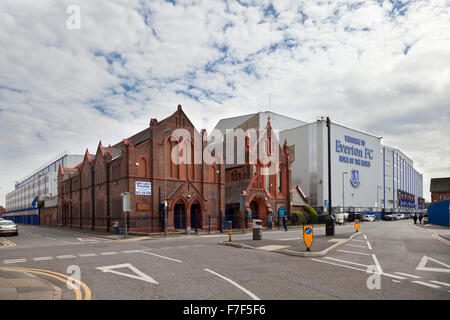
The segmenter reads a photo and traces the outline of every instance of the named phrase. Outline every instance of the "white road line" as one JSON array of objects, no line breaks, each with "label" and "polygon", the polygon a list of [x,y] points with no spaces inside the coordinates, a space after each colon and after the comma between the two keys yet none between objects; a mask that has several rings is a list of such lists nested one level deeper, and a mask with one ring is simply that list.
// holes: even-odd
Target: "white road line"
[{"label": "white road line", "polygon": [[238,284],[232,280],[211,270],[207,269],[204,269],[204,270],[213,274],[221,278],[230,283],[244,292],[248,295],[254,300],[261,300],[261,299],[251,292],[245,288]]},{"label": "white road line", "polygon": [[400,283],[400,281],[398,280],[391,280],[396,283]]},{"label": "white road line", "polygon": [[75,256],[73,255],[63,255],[59,256],[56,256],[57,259],[64,259],[71,258],[75,258]]},{"label": "white road line", "polygon": [[165,259],[177,262],[180,262],[181,264],[182,261],[175,259],[163,256],[153,253],[142,251],[140,251],[138,252],[142,253],[155,256]]},{"label": "white road line", "polygon": [[338,266],[361,271],[366,272],[366,270],[364,269],[362,269],[350,266],[344,265],[339,264],[330,262],[317,259],[313,258],[311,260],[324,263]]},{"label": "white road line", "polygon": [[377,268],[380,274],[383,274],[384,273],[375,255],[376,254],[372,254],[372,256],[376,266],[377,266]]},{"label": "white road line", "polygon": [[412,275],[407,273],[399,272],[395,272],[395,274],[397,274],[413,278],[418,279],[422,278],[420,276]]},{"label": "white road line", "polygon": [[325,259],[333,260],[336,261],[350,264],[366,267],[370,267],[370,265],[366,265],[362,264],[349,261],[342,260],[334,258],[329,257],[325,257]]},{"label": "white road line", "polygon": [[431,282],[445,286],[449,286],[450,288],[450,284],[448,283],[441,282],[439,281],[432,280],[429,282]]},{"label": "white road line", "polygon": [[347,246],[351,246],[355,247],[366,248],[366,246],[356,245],[348,244],[344,244]]},{"label": "white road line", "polygon": [[367,239],[366,235],[363,235],[363,236],[367,241]]},{"label": "white road line", "polygon": [[26,262],[26,259],[13,259],[9,260],[3,260],[4,265],[5,264],[14,263],[19,263]]},{"label": "white road line", "polygon": [[100,255],[116,255],[119,253],[115,252],[104,252],[100,253]]},{"label": "white road line", "polygon": [[359,252],[350,251],[342,250],[338,250],[336,251],[347,253],[357,254],[361,255],[365,255],[369,256],[370,254]]},{"label": "white road line", "polygon": [[204,244],[200,244],[198,245],[193,245],[194,247],[205,246]]},{"label": "white road line", "polygon": [[366,241],[367,245],[370,250],[372,250],[372,247],[369,241]]},{"label": "white road line", "polygon": [[[122,251],[122,253],[139,253],[142,251],[140,250],[126,250]],[[145,250],[149,250],[151,249],[147,249]]]},{"label": "white road line", "polygon": [[57,240],[57,239],[50,237],[45,237],[48,239],[53,240]]},{"label": "white road line", "polygon": [[413,281],[411,282],[415,283],[429,287],[438,289],[442,287],[435,285],[425,282],[421,281]]},{"label": "white road line", "polygon": [[33,261],[40,261],[51,260],[54,258],[50,256],[46,256],[48,257],[37,257],[33,258]]},{"label": "white road line", "polygon": [[97,254],[95,253],[87,253],[85,254],[79,254],[80,257],[90,257],[97,256]]},{"label": "white road line", "polygon": [[[313,258],[311,258],[311,260],[324,263],[342,267],[360,271],[367,273],[367,269],[362,269],[350,266],[326,261]],[[406,278],[398,276],[392,275],[393,274],[382,273],[381,275],[401,280],[405,280]]]}]

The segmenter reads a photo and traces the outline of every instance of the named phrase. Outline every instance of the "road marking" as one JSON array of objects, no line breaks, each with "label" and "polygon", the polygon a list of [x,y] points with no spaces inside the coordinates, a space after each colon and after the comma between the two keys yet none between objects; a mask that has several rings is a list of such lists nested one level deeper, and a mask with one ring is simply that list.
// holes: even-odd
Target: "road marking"
[{"label": "road marking", "polygon": [[142,253],[155,256],[165,259],[177,262],[180,262],[181,264],[182,261],[175,259],[164,256],[159,255],[154,253],[146,252],[142,250],[138,252]]},{"label": "road marking", "polygon": [[[95,268],[104,272],[111,273],[143,281],[155,284],[160,284],[157,282],[151,277],[141,271],[129,263],[125,263],[125,264],[114,265],[110,266],[99,267]],[[138,275],[133,275],[113,270],[113,269],[117,269],[119,268],[128,268],[132,271]]]},{"label": "road marking", "polygon": [[[416,270],[424,271],[428,271],[441,272],[450,273],[450,266],[444,263],[437,260],[424,255],[418,266],[417,265]],[[426,267],[426,264],[428,260],[430,260],[438,264],[445,266],[448,269],[438,268],[434,268]]]},{"label": "road marking", "polygon": [[[362,269],[346,265],[325,261],[313,258],[311,258],[311,260],[324,263],[342,267],[360,271],[367,273],[367,269]],[[405,280],[406,278],[398,276],[392,275],[393,274],[382,273],[381,275],[401,280]]]},{"label": "road marking", "polygon": [[73,255],[63,255],[59,256],[56,256],[57,259],[64,259],[71,258],[75,258],[75,256]]},{"label": "road marking", "polygon": [[53,240],[57,240],[57,239],[50,237],[45,237],[48,239]]},{"label": "road marking", "polygon": [[437,281],[433,280],[429,281],[431,282],[445,286],[449,286],[450,288],[450,284],[448,283]]},{"label": "road marking", "polygon": [[442,287],[435,285],[425,282],[421,281],[413,281],[411,282],[415,283],[429,287],[438,289]]},{"label": "road marking", "polygon": [[36,257],[32,259],[35,261],[40,261],[51,260],[54,258],[50,256],[46,256],[48,257]]},{"label": "road marking", "polygon": [[359,252],[350,251],[342,250],[336,250],[340,252],[349,253],[356,254],[365,255],[369,256],[370,254]]},{"label": "road marking", "polygon": [[77,238],[79,241],[84,242],[98,242],[98,240],[96,239],[89,239],[83,238],[85,239],[81,238]]},{"label": "road marking", "polygon": [[347,246],[351,246],[355,247],[366,248],[367,246],[356,245],[350,244],[344,244]]},{"label": "road marking", "polygon": [[290,247],[291,246],[275,245],[269,245],[265,246],[257,247],[257,249],[262,250],[268,251],[272,251],[280,249],[282,249]]},{"label": "road marking", "polygon": [[366,235],[363,235],[364,239],[366,239],[367,241],[367,239]]},{"label": "road marking", "polygon": [[89,288],[85,283],[73,278],[63,274],[48,270],[36,269],[27,268],[11,267],[0,267],[0,270],[15,271],[32,273],[44,275],[58,280],[64,283],[64,284],[68,284],[68,281],[74,282],[78,284],[78,288],[73,286],[72,290],[73,289],[75,293],[76,300],[82,300],[82,294],[79,288],[83,288],[85,295],[84,300],[91,300],[91,292]]},{"label": "road marking", "polygon": [[349,261],[342,260],[334,258],[329,257],[325,257],[325,259],[333,260],[335,261],[351,264],[360,266],[369,267],[370,267],[370,265],[366,265],[362,264]]},{"label": "road marking", "polygon": [[3,260],[4,265],[5,264],[14,263],[19,263],[26,262],[26,259],[12,259],[8,260]]},{"label": "road marking", "polygon": [[300,240],[303,238],[299,237],[295,237],[297,238],[291,238],[277,239],[279,241],[283,241],[296,240]]},{"label": "road marking", "polygon": [[448,245],[450,245],[450,241],[443,237],[438,234],[434,233],[433,232],[432,237]]},{"label": "road marking", "polygon": [[100,253],[100,255],[116,255],[119,253],[115,252],[104,252]]},{"label": "road marking", "polygon": [[373,259],[375,263],[375,264],[377,267],[379,273],[382,274],[384,273],[375,255],[376,254],[372,254]]},{"label": "road marking", "polygon": [[221,278],[230,283],[244,292],[248,295],[254,300],[261,300],[261,299],[251,292],[245,288],[238,284],[232,280],[211,270],[209,269],[204,269],[204,270],[213,274]]},{"label": "road marking", "polygon": [[87,253],[85,254],[79,254],[80,257],[88,257],[97,256],[97,254],[95,253]]},{"label": "road marking", "polygon": [[162,247],[164,248],[160,248],[160,250],[171,249],[174,247]]},{"label": "road marking", "polygon": [[369,241],[366,241],[367,245],[370,250],[372,250],[372,247]]},{"label": "road marking", "polygon": [[412,275],[407,273],[399,272],[394,272],[397,274],[413,278],[418,279],[422,278],[420,276]]},{"label": "road marking", "polygon": [[396,280],[391,280],[396,283],[400,283],[402,281]]},{"label": "road marking", "polygon": [[197,245],[193,245],[194,247],[205,246],[204,244],[199,244]]},{"label": "road marking", "polygon": [[[125,250],[121,252],[125,253],[139,253],[142,251],[140,250]],[[148,250],[150,249],[145,249]]]}]

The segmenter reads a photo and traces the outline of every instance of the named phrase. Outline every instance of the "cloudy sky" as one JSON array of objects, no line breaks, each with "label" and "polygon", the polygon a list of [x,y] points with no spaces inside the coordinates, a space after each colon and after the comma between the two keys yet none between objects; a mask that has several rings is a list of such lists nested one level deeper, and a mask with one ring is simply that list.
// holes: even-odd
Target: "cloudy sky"
[{"label": "cloudy sky", "polygon": [[[122,0],[53,0],[0,0],[0,205],[5,205],[5,194],[13,189],[15,179],[19,180],[65,149],[77,154],[83,154],[87,146],[93,154],[100,139],[104,145],[113,144],[147,127],[151,118],[163,118],[171,114],[179,103],[197,127],[211,131],[219,119],[269,109],[269,94],[273,111],[303,120],[313,120],[323,115],[351,127],[383,136],[383,143],[399,148],[413,159],[416,168],[424,174],[424,196],[429,201],[429,181],[431,177],[450,176],[450,0],[321,1],[279,0],[274,1],[218,0],[130,1]],[[80,9],[80,20],[73,14],[71,4]]]}]

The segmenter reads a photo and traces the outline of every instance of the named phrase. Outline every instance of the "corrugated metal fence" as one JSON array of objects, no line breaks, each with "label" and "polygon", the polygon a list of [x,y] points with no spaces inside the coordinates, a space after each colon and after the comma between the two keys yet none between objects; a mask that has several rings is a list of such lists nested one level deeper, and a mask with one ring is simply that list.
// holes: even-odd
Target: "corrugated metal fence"
[{"label": "corrugated metal fence", "polygon": [[1,216],[3,219],[10,220],[14,221],[16,223],[23,224],[40,225],[40,209],[35,207],[31,207],[33,208],[29,208],[12,211],[2,213]]}]

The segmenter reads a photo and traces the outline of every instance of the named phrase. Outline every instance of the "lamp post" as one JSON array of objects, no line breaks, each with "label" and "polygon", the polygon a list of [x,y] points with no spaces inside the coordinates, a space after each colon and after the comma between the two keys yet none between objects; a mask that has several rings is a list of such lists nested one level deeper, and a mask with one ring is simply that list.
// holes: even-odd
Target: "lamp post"
[{"label": "lamp post", "polygon": [[166,189],[167,180],[166,177],[166,166],[167,168],[166,160],[167,162],[166,155],[166,138],[167,134],[171,132],[171,130],[170,128],[166,128],[164,131],[164,229],[165,237],[167,237],[167,208],[168,202],[167,204]]},{"label": "lamp post", "polygon": [[344,203],[346,202],[344,202],[345,196],[344,197],[345,192],[345,188],[344,179],[345,174],[348,174],[348,172],[343,172],[342,175],[342,184],[343,192],[342,190],[343,203],[342,208],[343,206],[343,214],[345,211],[345,207]]}]

